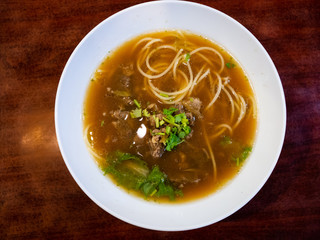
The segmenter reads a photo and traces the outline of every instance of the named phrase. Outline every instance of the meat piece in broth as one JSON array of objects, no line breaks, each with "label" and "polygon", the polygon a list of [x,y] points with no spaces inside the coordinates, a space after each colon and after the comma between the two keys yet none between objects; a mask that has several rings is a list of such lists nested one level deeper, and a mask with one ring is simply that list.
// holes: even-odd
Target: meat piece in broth
[{"label": "meat piece in broth", "polygon": [[202,118],[201,109],[202,105],[202,101],[198,98],[192,98],[188,100],[182,102],[183,106],[189,111],[197,116],[197,117]]},{"label": "meat piece in broth", "polygon": [[[163,143],[163,136],[161,135],[154,135],[149,139],[148,143],[152,157],[156,158],[160,158],[163,154],[165,150],[165,146]],[[152,134],[161,133],[161,132],[163,133],[165,132],[165,128],[161,128],[163,129],[154,129],[152,132]]]}]

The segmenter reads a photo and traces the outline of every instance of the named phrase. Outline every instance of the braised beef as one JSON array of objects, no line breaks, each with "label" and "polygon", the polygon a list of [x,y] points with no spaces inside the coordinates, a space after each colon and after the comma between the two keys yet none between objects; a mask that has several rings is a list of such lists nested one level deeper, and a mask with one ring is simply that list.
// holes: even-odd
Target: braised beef
[{"label": "braised beef", "polygon": [[163,136],[161,135],[154,135],[154,134],[162,132],[165,132],[165,128],[161,128],[163,129],[154,129],[152,132],[152,137],[149,139],[148,144],[150,149],[151,155],[155,158],[159,158],[161,157],[165,150],[165,146],[162,141],[163,141]]},{"label": "braised beef", "polygon": [[126,120],[119,119],[121,120],[113,121],[112,124],[115,128],[117,130],[118,134],[121,138],[125,138],[128,139],[133,136],[133,132],[132,130],[125,121]]},{"label": "braised beef", "polygon": [[114,110],[110,112],[111,116],[119,120],[125,120],[127,119],[129,115],[129,111],[115,110]]},{"label": "braised beef", "polygon": [[193,98],[182,102],[183,106],[189,111],[197,116],[197,117],[202,118],[201,110],[202,104],[201,100],[197,98]]},{"label": "braised beef", "polygon": [[190,126],[194,126],[195,121],[195,117],[191,112],[187,112],[185,113],[187,118],[189,122],[189,124]]},{"label": "braised beef", "polygon": [[126,91],[128,90],[123,91],[117,90],[112,90],[113,89],[109,88],[110,87],[106,88],[106,92],[105,96],[108,97],[114,97],[121,100],[122,101],[124,105],[134,105],[134,101],[133,100],[130,96],[130,93]]}]

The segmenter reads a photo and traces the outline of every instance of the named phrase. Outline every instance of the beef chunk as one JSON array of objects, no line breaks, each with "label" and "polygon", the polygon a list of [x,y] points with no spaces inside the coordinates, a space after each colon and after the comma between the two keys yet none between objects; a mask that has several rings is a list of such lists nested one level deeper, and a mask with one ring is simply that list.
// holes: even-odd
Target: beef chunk
[{"label": "beef chunk", "polygon": [[124,75],[120,75],[119,78],[121,85],[122,85],[126,88],[130,88],[131,84],[131,77]]},{"label": "beef chunk", "polygon": [[150,150],[152,157],[156,158],[160,158],[163,155],[165,148],[163,144],[158,142],[157,141],[154,137],[156,137],[155,135],[153,138],[149,139],[148,143],[149,145]]},{"label": "beef chunk", "polygon": [[116,129],[119,136],[123,138],[128,138],[133,135],[133,131],[130,127],[126,121],[129,115],[129,111],[115,110],[114,110],[110,112],[110,114],[111,116],[116,119],[116,120],[112,122],[112,124],[115,128]]},{"label": "beef chunk", "polygon": [[[152,157],[156,158],[160,158],[164,152],[165,150],[165,146],[162,141],[162,135],[154,135],[149,139],[148,143]],[[152,131],[152,135],[153,134],[161,132],[165,132],[165,128],[161,129],[155,129]]]},{"label": "beef chunk", "polygon": [[117,90],[112,90],[113,89],[109,88],[110,87],[106,88],[106,92],[105,96],[108,97],[113,97],[122,100],[122,101],[124,104],[125,105],[133,105],[134,103],[134,102],[130,96],[130,94],[127,90],[123,91]]},{"label": "beef chunk", "polygon": [[189,154],[180,152],[174,160],[173,163],[178,171],[173,171],[167,172],[168,177],[171,182],[175,185],[179,187],[183,187],[186,183],[197,183],[203,179],[207,178],[208,176],[207,170],[210,163],[207,157],[204,152],[197,148],[192,151],[196,153],[197,161],[201,162],[195,162],[195,159],[191,159],[186,156]]},{"label": "beef chunk", "polygon": [[182,103],[185,108],[189,111],[197,116],[197,117],[202,118],[202,115],[200,111],[201,111],[202,104],[201,100],[197,98],[193,98],[192,100],[183,101]]},{"label": "beef chunk", "polygon": [[127,119],[129,115],[129,111],[115,110],[110,112],[111,116],[119,120],[125,120]]},{"label": "beef chunk", "polygon": [[120,89],[127,89],[131,87],[132,83],[132,76],[134,72],[133,68],[133,64],[123,64],[119,66],[119,67],[115,73],[113,77],[113,78],[118,79]]},{"label": "beef chunk", "polygon": [[128,63],[130,64],[125,64],[120,66],[123,74],[128,77],[132,76],[134,73],[134,67],[133,63]]},{"label": "beef chunk", "polygon": [[117,130],[118,136],[122,138],[128,139],[133,136],[133,132],[132,130],[125,121],[126,120],[119,119],[121,120],[113,121],[112,124],[115,128]]},{"label": "beef chunk", "polygon": [[122,101],[123,101],[125,105],[134,105],[134,102],[131,97],[122,97]]},{"label": "beef chunk", "polygon": [[152,110],[156,112],[157,112],[159,108],[158,107],[155,103],[152,103],[148,105],[147,108],[148,110]]},{"label": "beef chunk", "polygon": [[195,120],[195,116],[190,112],[186,112],[185,114],[189,122],[190,127],[191,126],[194,126]]},{"label": "beef chunk", "polygon": [[181,103],[178,104],[173,107],[179,110],[175,112],[175,114],[179,114],[185,112],[184,107]]}]

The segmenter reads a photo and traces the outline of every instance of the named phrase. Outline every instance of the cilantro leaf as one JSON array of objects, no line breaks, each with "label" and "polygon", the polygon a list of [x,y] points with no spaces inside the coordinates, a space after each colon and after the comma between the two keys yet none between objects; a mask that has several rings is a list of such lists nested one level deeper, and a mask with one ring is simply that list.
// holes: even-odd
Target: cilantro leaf
[{"label": "cilantro leaf", "polygon": [[160,170],[158,166],[154,166],[150,172],[145,162],[138,157],[129,153],[125,153],[118,151],[112,153],[107,155],[107,160],[108,166],[104,170],[105,174],[111,174],[119,185],[121,185],[128,189],[133,189],[142,193],[147,197],[167,197],[171,200],[174,200],[176,196],[183,196],[182,190],[175,189],[167,178],[167,175]]},{"label": "cilantro leaf", "polygon": [[130,113],[131,118],[138,118],[142,117],[142,110],[139,108],[135,108],[137,109],[132,110]]},{"label": "cilantro leaf", "polygon": [[241,163],[243,163],[243,161],[247,159],[250,154],[252,150],[252,147],[245,147],[243,148],[242,148],[241,152],[237,156],[233,156],[232,155],[231,160],[237,163],[235,164],[238,166],[240,166]]},{"label": "cilantro leaf", "polygon": [[168,109],[163,109],[163,114],[167,115],[171,115],[175,112],[179,110],[178,109],[173,107],[172,107]]},{"label": "cilantro leaf", "polygon": [[228,62],[227,61],[226,66],[229,70],[230,69],[235,67],[236,65],[234,63]]}]

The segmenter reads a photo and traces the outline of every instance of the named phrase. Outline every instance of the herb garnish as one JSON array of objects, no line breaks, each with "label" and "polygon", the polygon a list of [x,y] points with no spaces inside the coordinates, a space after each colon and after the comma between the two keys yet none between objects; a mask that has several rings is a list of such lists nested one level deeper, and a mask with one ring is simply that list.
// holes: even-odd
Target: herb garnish
[{"label": "herb garnish", "polygon": [[165,132],[154,133],[150,130],[151,135],[159,135],[163,136],[163,141],[161,142],[165,145],[165,149],[168,151],[174,150],[176,146],[183,142],[186,137],[190,134],[191,130],[189,125],[189,121],[187,118],[185,113],[177,113],[179,109],[172,107],[166,109],[166,108],[162,111],[164,115],[161,120],[154,112],[152,116],[145,108],[142,111],[140,103],[136,100],[133,101],[137,107],[136,109],[130,111],[131,118],[150,117],[154,119],[156,129],[165,128]]},{"label": "herb garnish", "polygon": [[178,145],[183,142],[185,137],[191,132],[191,129],[189,125],[189,121],[187,118],[185,113],[174,114],[174,113],[179,110],[175,108],[171,108],[167,109],[163,109],[163,114],[167,115],[163,119],[169,124],[166,126],[166,130],[167,138],[165,142],[164,142],[167,151],[171,151],[173,149]]},{"label": "herb garnish", "polygon": [[153,166],[152,171],[148,168],[146,163],[138,157],[129,153],[125,153],[118,151],[112,153],[108,154],[107,158],[106,158],[108,166],[104,170],[105,174],[110,174],[114,177],[118,184],[123,186],[129,189],[133,189],[142,193],[147,197],[167,197],[171,200],[174,200],[176,196],[183,196],[182,190],[175,189],[167,178],[167,175],[160,170],[158,166]]},{"label": "herb garnish", "polygon": [[220,142],[221,143],[219,144],[224,146],[232,144],[232,139],[228,136],[226,136],[228,135],[224,136]]},{"label": "herb garnish", "polygon": [[191,56],[189,52],[188,51],[185,55],[185,62],[188,62],[189,61]]},{"label": "herb garnish", "polygon": [[233,58],[231,56],[229,61],[230,62],[228,62],[225,64],[228,69],[234,68],[236,65],[232,62]]},{"label": "herb garnish", "polygon": [[236,162],[237,167],[238,166],[248,157],[252,150],[252,147],[244,147],[243,149],[242,147],[241,153],[237,156],[232,156],[231,160]]},{"label": "herb garnish", "polygon": [[137,107],[140,108],[141,108],[141,106],[139,102],[135,99],[133,100]]},{"label": "herb garnish", "polygon": [[142,117],[142,110],[138,108],[135,109],[130,112],[131,119],[132,118],[138,118]]},{"label": "herb garnish", "polygon": [[160,97],[161,96],[169,98],[169,95],[164,93],[160,93]]},{"label": "herb garnish", "polygon": [[229,70],[230,69],[235,67],[236,65],[234,63],[228,62],[227,61],[226,66]]}]

